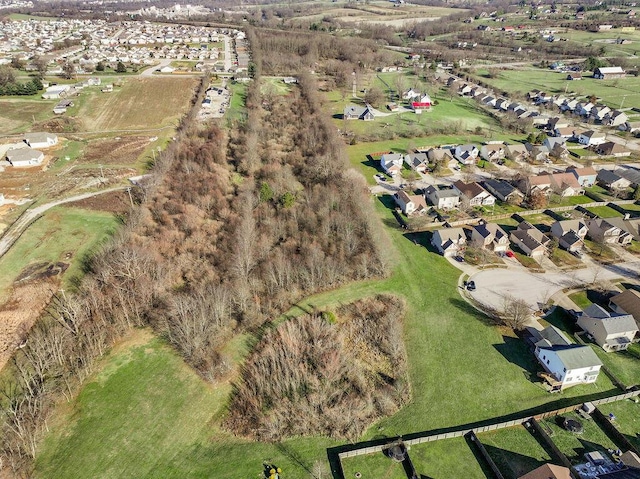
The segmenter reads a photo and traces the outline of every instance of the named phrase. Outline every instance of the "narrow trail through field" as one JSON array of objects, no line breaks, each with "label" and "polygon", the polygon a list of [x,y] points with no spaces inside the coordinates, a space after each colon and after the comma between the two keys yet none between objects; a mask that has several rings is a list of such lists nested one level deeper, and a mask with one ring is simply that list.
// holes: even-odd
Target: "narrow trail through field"
[{"label": "narrow trail through field", "polygon": [[54,201],[26,210],[5,232],[0,239],[0,258],[4,255],[34,221],[48,210],[56,206],[67,203],[78,201],[107,193],[118,191],[127,187],[120,186],[94,192],[86,193],[59,200]]}]

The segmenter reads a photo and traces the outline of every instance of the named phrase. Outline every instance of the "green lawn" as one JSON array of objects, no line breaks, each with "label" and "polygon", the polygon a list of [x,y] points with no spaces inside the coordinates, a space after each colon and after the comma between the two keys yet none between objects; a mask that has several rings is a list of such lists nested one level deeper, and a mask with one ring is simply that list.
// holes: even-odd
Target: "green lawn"
[{"label": "green lawn", "polygon": [[556,445],[568,458],[572,463],[576,464],[584,461],[583,455],[587,452],[598,451],[604,451],[606,454],[606,449],[618,449],[593,420],[585,420],[573,412],[561,415],[564,418],[570,418],[578,421],[583,425],[584,431],[582,434],[575,434],[564,429],[557,424],[558,417],[552,417],[548,418],[543,421],[553,432],[551,439]]},{"label": "green lawn", "polygon": [[640,385],[640,344],[635,343],[630,346],[629,351],[610,352],[608,353],[596,344],[592,345],[594,350],[608,369],[612,372],[614,376],[628,388],[635,385]]},{"label": "green lawn", "polygon": [[597,80],[590,77],[588,73],[581,81],[566,81],[567,74],[546,69],[530,68],[515,70],[501,70],[498,78],[483,78],[484,81],[501,91],[514,92],[522,94],[534,89],[539,89],[551,94],[557,94],[585,96],[595,95],[612,108],[619,107],[625,97],[624,106],[640,106],[640,77],[629,76],[623,79],[611,80]]},{"label": "green lawn", "polygon": [[356,473],[361,473],[361,479],[377,479],[381,478],[392,479],[406,479],[406,475],[402,464],[394,461],[381,452],[372,454],[359,456],[346,459],[342,461],[345,478],[354,478]]},{"label": "green lawn", "polygon": [[590,255],[595,259],[599,261],[608,262],[615,261],[619,258],[614,251],[606,244],[599,244],[591,240],[585,239],[584,244],[590,252]]},{"label": "green lawn", "polygon": [[640,449],[640,402],[636,397],[636,400],[623,400],[598,406],[601,412],[607,417],[611,412],[616,416],[615,423],[618,430],[629,440],[634,444],[637,449]]},{"label": "green lawn", "polygon": [[246,112],[245,103],[247,86],[245,84],[232,82],[228,86],[229,91],[230,89],[231,97],[229,107],[226,113],[226,118],[232,121],[235,120],[243,120],[246,116]]},{"label": "green lawn", "polygon": [[516,258],[521,264],[527,268],[533,269],[537,269],[541,267],[539,263],[534,259],[516,250],[513,250],[514,254]]},{"label": "green lawn", "polygon": [[516,479],[552,460],[534,436],[523,426],[516,427],[506,428],[481,434],[478,437],[485,447],[490,455],[505,477],[505,479]]},{"label": "green lawn", "polygon": [[[62,261],[70,264],[64,275],[66,285],[71,286],[82,274],[82,261],[102,242],[115,230],[117,221],[111,213],[96,211],[89,211],[77,208],[57,207],[46,212],[44,216],[37,220],[29,228],[4,256],[0,257],[0,297],[5,298],[10,286],[26,266],[41,263]],[[68,252],[71,256],[67,257]]]},{"label": "green lawn", "polygon": [[[57,425],[47,439],[38,460],[37,477],[58,478],[89,477],[176,477],[255,478],[264,460],[272,460],[291,473],[287,477],[304,478],[316,460],[326,460],[325,448],[344,442],[318,438],[295,439],[277,445],[247,442],[231,436],[219,428],[229,389],[227,385],[206,386],[171,353],[152,339],[143,347],[123,350],[110,356],[99,374],[86,386],[71,409],[59,412]],[[503,333],[461,299],[457,290],[458,271],[443,258],[426,248],[430,234],[422,233],[406,237],[401,229],[386,227],[389,241],[385,247],[394,266],[390,278],[355,283],[342,288],[317,295],[299,303],[302,308],[332,308],[365,296],[389,291],[406,298],[405,335],[413,400],[396,414],[373,425],[362,439],[388,437],[488,419],[522,410],[564,405],[611,393],[614,388],[604,374],[600,376],[597,384],[573,387],[559,395],[549,395],[534,376],[539,369],[524,342]],[[432,477],[462,477],[468,461],[459,459],[473,455],[469,450],[451,448],[444,442],[425,445],[424,473]],[[395,224],[390,210],[376,201],[376,209],[385,224]],[[484,477],[479,469],[464,477]],[[412,451],[420,461],[420,448],[416,446]],[[300,313],[296,307],[290,314]]]},{"label": "green lawn", "polygon": [[[490,476],[481,465],[464,438],[454,438],[416,445],[411,447],[409,452],[416,471],[420,477],[438,479],[460,478],[471,479],[485,479]],[[374,479],[384,479],[385,475],[379,475]],[[345,476],[346,479],[350,479],[354,476]]]},{"label": "green lawn", "polygon": [[583,310],[589,307],[593,303],[588,299],[586,291],[578,291],[578,292],[570,294],[569,297],[575,304]]},{"label": "green lawn", "polygon": [[554,264],[560,267],[570,267],[582,265],[582,261],[570,253],[566,251],[559,248],[555,248],[549,257]]},{"label": "green lawn", "polygon": [[608,206],[597,206],[593,207],[587,207],[586,209],[597,215],[601,218],[620,217],[624,216],[623,214],[616,210]]},{"label": "green lawn", "polygon": [[57,100],[41,100],[39,94],[31,97],[0,97],[0,103],[2,106],[0,109],[0,130],[7,134],[13,134],[25,132],[30,130],[33,123],[42,121],[50,118],[54,116],[53,109]]},{"label": "green lawn", "polygon": [[576,195],[578,196],[557,197],[553,197],[549,203],[549,207],[571,206],[575,206],[587,203],[592,203],[593,201],[592,199],[586,196],[582,195]]}]

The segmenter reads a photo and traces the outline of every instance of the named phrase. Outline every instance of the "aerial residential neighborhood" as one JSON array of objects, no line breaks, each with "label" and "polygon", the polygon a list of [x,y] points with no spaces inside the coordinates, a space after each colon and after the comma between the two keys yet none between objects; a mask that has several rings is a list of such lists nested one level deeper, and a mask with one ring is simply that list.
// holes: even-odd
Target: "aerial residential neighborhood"
[{"label": "aerial residential neighborhood", "polygon": [[0,477],[46,479],[90,478],[419,479],[640,479],[640,19],[635,2],[576,2],[350,0],[277,2],[218,0],[185,4],[123,0],[51,1],[0,0]]}]

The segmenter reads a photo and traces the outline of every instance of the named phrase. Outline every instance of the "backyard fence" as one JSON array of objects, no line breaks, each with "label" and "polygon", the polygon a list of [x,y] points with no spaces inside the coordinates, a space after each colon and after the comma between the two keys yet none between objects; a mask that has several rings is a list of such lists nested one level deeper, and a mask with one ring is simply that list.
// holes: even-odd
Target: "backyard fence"
[{"label": "backyard fence", "polygon": [[632,451],[636,454],[638,454],[638,450],[615,426],[610,419],[606,416],[597,408],[596,408],[591,415],[594,420],[612,441],[621,451]]}]

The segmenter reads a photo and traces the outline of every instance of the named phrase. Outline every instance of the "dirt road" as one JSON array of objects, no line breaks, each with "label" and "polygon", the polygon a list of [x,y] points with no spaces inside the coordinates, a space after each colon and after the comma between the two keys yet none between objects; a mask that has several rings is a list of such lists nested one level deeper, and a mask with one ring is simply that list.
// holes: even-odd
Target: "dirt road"
[{"label": "dirt road", "polygon": [[119,187],[111,188],[94,192],[86,193],[55,201],[38,206],[27,210],[8,228],[0,239],[0,258],[4,255],[24,232],[28,228],[31,223],[48,210],[56,206],[85,199],[99,195],[124,189],[124,185]]}]

